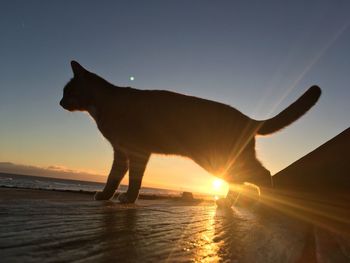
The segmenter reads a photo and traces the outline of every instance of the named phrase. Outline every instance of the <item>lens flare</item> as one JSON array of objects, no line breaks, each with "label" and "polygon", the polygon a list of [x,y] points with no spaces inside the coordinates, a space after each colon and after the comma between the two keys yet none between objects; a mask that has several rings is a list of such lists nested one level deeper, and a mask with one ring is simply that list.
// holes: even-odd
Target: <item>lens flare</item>
[{"label": "lens flare", "polygon": [[215,179],[212,184],[215,191],[216,189],[216,191],[220,190],[223,184],[223,181],[220,179]]}]

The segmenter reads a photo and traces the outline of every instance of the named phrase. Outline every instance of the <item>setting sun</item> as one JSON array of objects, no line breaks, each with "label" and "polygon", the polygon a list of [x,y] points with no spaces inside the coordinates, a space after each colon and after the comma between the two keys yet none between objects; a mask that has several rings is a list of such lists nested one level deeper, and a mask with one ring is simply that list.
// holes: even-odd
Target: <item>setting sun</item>
[{"label": "setting sun", "polygon": [[212,183],[212,191],[217,195],[226,195],[226,194],[228,190],[228,184],[224,181],[220,179],[214,179]]},{"label": "setting sun", "polygon": [[213,188],[216,190],[220,190],[221,186],[222,188],[223,182],[221,179],[215,179],[213,182]]}]

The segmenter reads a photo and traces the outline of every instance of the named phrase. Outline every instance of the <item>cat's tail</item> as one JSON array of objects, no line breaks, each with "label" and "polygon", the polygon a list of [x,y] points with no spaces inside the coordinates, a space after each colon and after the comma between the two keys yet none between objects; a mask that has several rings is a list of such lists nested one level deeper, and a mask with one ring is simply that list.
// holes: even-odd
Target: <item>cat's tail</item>
[{"label": "cat's tail", "polygon": [[318,100],[321,94],[321,89],[317,86],[312,86],[298,99],[288,107],[274,117],[260,122],[260,127],[257,134],[261,135],[265,135],[273,133],[287,126],[292,123],[298,119],[308,111]]}]

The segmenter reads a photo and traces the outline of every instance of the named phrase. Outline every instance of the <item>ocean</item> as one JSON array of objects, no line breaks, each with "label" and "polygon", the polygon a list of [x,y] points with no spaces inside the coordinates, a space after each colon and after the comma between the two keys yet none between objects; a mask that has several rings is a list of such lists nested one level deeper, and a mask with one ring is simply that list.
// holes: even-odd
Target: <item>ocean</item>
[{"label": "ocean", "polygon": [[[65,179],[25,175],[2,173],[0,173],[0,187],[22,188],[29,189],[59,190],[62,191],[72,191],[92,193],[97,191],[101,191],[105,185],[104,183],[85,181]],[[140,191],[141,194],[149,195],[166,196],[179,196],[182,192],[173,190],[146,187],[142,187]],[[127,185],[120,185],[118,189],[119,192],[125,192],[127,189]]]}]

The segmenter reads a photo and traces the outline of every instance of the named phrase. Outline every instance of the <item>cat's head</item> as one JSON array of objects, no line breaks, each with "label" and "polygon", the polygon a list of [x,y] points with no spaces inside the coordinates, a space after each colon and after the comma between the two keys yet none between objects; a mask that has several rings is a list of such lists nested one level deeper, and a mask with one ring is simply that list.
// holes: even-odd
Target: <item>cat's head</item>
[{"label": "cat's head", "polygon": [[65,109],[69,111],[86,111],[92,103],[93,97],[92,87],[94,83],[93,82],[94,74],[89,72],[84,68],[76,61],[71,61],[71,66],[74,76],[65,86],[63,92],[63,97],[60,102],[60,105]]}]

